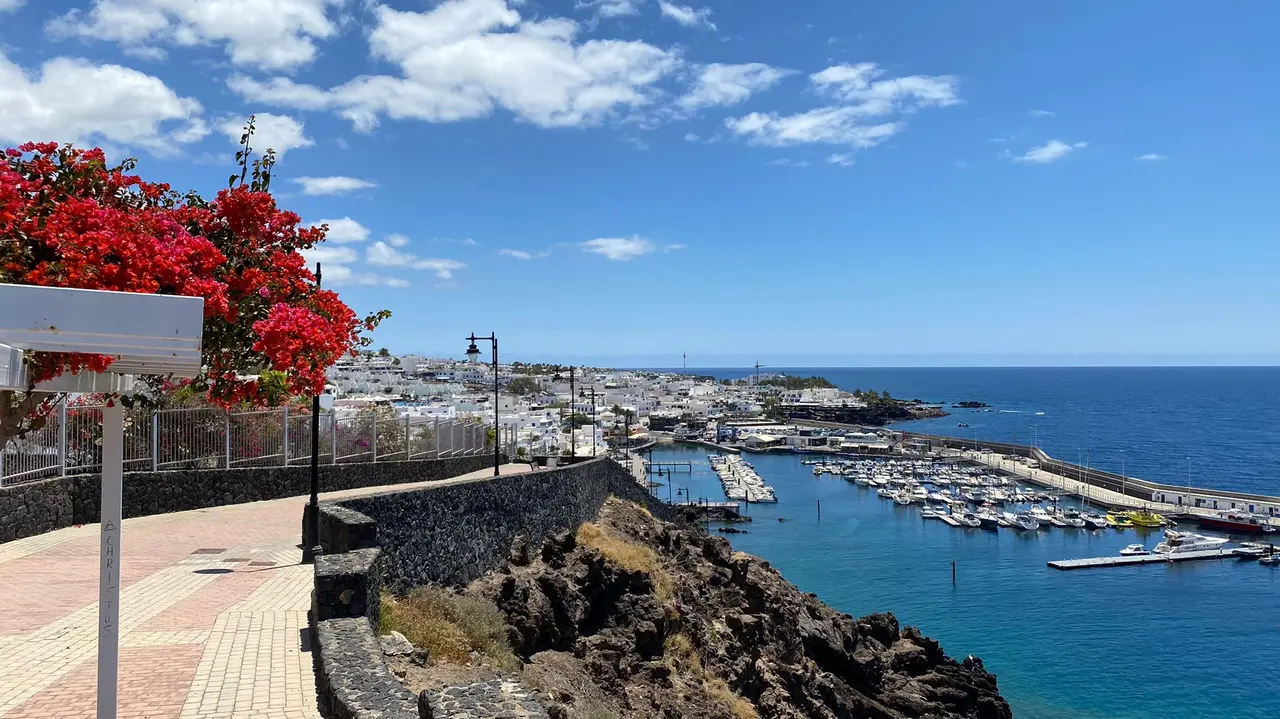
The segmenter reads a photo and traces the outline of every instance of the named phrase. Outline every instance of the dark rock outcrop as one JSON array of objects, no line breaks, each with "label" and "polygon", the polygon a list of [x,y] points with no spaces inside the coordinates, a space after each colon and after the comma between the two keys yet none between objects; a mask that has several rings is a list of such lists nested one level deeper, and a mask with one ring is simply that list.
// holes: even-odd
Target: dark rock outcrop
[{"label": "dark rock outcrop", "polygon": [[565,532],[548,539],[537,552],[517,542],[510,565],[473,583],[468,591],[491,599],[508,618],[512,646],[538,680],[552,716],[687,717],[693,719],[832,719],[848,717],[915,717],[1007,719],[1012,713],[980,660],[971,656],[960,663],[946,656],[938,643],[910,627],[903,629],[890,613],[856,619],[828,608],[812,594],[802,593],[760,558],[734,551],[725,539],[662,522],[634,505],[611,499],[600,514],[599,527],[634,553],[657,561],[652,566],[619,560]]}]

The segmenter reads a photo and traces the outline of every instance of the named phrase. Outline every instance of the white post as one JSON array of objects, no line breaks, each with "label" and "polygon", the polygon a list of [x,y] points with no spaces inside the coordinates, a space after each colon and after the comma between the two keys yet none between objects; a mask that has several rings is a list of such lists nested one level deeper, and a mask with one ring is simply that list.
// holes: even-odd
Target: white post
[{"label": "white post", "polygon": [[371,441],[372,461],[376,463],[378,455],[377,450],[377,415],[375,411],[372,421],[372,437]]},{"label": "white post", "polygon": [[289,426],[288,405],[282,406],[283,446],[282,452],[283,456],[283,466],[288,466],[289,458]]},{"label": "white post", "polygon": [[117,712],[120,572],[121,546],[123,451],[123,407],[118,399],[103,408],[103,442],[101,476],[100,522],[100,565],[99,590],[97,719],[115,719]]},{"label": "white post", "polygon": [[436,417],[434,421],[434,430],[433,432],[435,440],[435,448],[434,459],[440,459],[440,422],[439,417]]},{"label": "white post", "polygon": [[406,447],[405,452],[405,461],[412,459],[411,428],[410,415],[406,413],[405,420],[405,443]]},{"label": "white post", "polygon": [[67,407],[68,397],[64,396],[59,403],[58,408],[59,435],[58,440],[58,448],[60,468],[59,472],[60,476],[66,476],[67,472]]},{"label": "white post", "polygon": [[224,444],[226,464],[227,469],[231,469],[231,437],[230,412],[228,409],[224,414]]},{"label": "white post", "polygon": [[336,411],[332,409],[329,410],[331,434],[331,463],[336,465],[337,461],[337,455],[336,434],[337,422]]},{"label": "white post", "polygon": [[152,411],[151,431],[152,435],[151,447],[152,453],[152,472],[158,471],[159,444],[159,413],[156,411]]}]

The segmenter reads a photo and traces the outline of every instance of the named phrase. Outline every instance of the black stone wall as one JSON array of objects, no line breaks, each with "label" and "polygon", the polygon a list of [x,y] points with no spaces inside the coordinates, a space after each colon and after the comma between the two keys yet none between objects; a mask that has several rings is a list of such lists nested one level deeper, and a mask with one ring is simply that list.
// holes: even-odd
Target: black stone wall
[{"label": "black stone wall", "polygon": [[[305,495],[310,492],[310,468],[303,466],[168,471],[125,474],[123,490],[123,513],[125,518]],[[65,527],[96,522],[99,516],[100,480],[99,475],[73,475],[0,488],[0,543],[36,535]],[[437,480],[492,467],[492,455],[474,457],[411,461],[320,465],[320,491],[329,491]]]},{"label": "black stone wall", "polygon": [[425,583],[463,584],[501,566],[516,535],[524,535],[534,547],[555,532],[571,529],[594,518],[609,495],[638,502],[663,519],[679,522],[678,514],[639,486],[630,473],[612,460],[600,459],[568,467],[500,477],[444,482],[428,487],[321,503],[320,535],[324,554],[316,558],[312,616],[318,701],[322,715],[329,719],[376,716],[403,719],[420,716],[412,696],[388,670],[373,633],[378,621],[378,597],[382,586],[400,592]]}]

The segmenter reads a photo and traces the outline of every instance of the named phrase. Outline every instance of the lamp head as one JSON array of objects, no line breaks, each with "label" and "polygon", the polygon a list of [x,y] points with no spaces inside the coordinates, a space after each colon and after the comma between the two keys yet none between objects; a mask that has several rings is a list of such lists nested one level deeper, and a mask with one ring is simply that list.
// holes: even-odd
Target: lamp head
[{"label": "lamp head", "polygon": [[472,364],[476,364],[478,361],[481,353],[474,340],[474,336],[472,336],[469,346],[465,353],[468,361]]}]

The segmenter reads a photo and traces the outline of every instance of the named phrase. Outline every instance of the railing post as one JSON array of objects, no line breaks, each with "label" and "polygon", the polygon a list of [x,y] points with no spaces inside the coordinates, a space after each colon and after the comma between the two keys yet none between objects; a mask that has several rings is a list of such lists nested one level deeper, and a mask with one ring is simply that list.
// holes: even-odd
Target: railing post
[{"label": "railing post", "polygon": [[226,410],[224,417],[224,433],[225,455],[225,464],[227,469],[231,469],[231,440],[230,411]]},{"label": "railing post", "polygon": [[372,461],[376,463],[378,458],[377,445],[377,440],[378,434],[377,429],[378,423],[376,411],[375,411],[372,422],[372,439],[371,443],[372,457]]},{"label": "railing post", "polygon": [[410,415],[406,413],[405,420],[405,461],[412,459],[411,444],[411,430]]},{"label": "railing post", "polygon": [[288,404],[282,406],[283,446],[282,452],[283,462],[283,466],[288,466],[289,456],[289,425]]},{"label": "railing post", "polygon": [[433,430],[435,445],[434,459],[440,459],[440,420],[438,416],[434,420],[434,432]]},{"label": "railing post", "polygon": [[60,466],[60,476],[66,476],[67,472],[67,405],[68,399],[65,395],[59,403],[58,408],[59,435],[58,440],[58,454]]},{"label": "railing post", "polygon": [[330,409],[331,447],[331,463],[336,465],[337,461],[336,428],[337,424],[336,410]]},{"label": "railing post", "polygon": [[159,412],[154,410],[151,412],[151,452],[152,458],[151,467],[153,472],[158,471],[159,445]]}]

